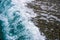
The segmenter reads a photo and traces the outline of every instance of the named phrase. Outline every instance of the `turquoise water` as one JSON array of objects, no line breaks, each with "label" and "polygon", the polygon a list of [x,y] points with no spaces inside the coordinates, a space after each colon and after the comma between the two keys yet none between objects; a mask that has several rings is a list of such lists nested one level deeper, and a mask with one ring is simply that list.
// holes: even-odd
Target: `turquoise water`
[{"label": "turquoise water", "polygon": [[[25,7],[26,3],[25,2],[32,2],[28,0],[0,0],[0,40],[44,40],[45,37],[41,35],[40,35],[39,28],[36,27],[32,21],[30,21],[31,17],[34,17],[33,14],[32,14],[32,16],[27,13],[29,11],[33,11],[31,9],[28,9],[27,7]],[[33,13],[33,12],[32,13]]]}]

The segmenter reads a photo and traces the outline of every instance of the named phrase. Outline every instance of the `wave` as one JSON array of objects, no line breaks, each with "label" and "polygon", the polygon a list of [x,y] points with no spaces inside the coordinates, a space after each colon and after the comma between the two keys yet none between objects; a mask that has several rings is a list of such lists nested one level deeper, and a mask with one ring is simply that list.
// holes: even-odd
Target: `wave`
[{"label": "wave", "polygon": [[[4,36],[3,35],[2,40],[46,40],[43,38],[45,37],[41,35],[39,31],[39,28],[35,26],[33,22],[29,19],[31,19],[31,17],[35,17],[37,15],[35,14],[34,14],[33,10],[26,7],[27,3],[32,1],[34,0],[1,0],[0,3],[1,7],[0,5],[0,27],[2,27],[1,30]],[[4,38],[3,39],[3,37],[4,37]]]}]

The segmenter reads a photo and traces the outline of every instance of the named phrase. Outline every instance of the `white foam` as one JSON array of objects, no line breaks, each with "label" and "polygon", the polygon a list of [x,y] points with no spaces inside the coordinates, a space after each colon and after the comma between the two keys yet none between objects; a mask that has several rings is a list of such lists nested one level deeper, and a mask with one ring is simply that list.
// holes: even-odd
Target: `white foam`
[{"label": "white foam", "polygon": [[[35,14],[34,14],[33,10],[26,7],[26,3],[33,1],[34,0],[12,0],[12,4],[16,5],[12,7],[8,10],[9,15],[8,13],[7,16],[8,14],[8,20],[9,18],[12,19],[14,18],[12,14],[13,12],[19,10],[20,12],[20,14],[19,14],[22,18],[23,21],[22,24],[25,25],[25,29],[29,31],[30,32],[32,36],[29,36],[32,38],[28,40],[45,40],[45,36],[42,36],[39,31],[39,27],[38,29],[30,20],[31,17],[35,17],[37,15]],[[8,35],[7,33],[6,35],[6,39],[10,40],[10,39],[14,40],[19,37],[17,36],[8,36]],[[6,27],[6,30],[8,34],[8,30],[10,30],[9,27]],[[24,31],[22,34],[25,35]],[[27,35],[29,35],[28,33]],[[18,21],[18,20],[17,19],[17,21]],[[8,21],[7,20],[7,22],[8,22]],[[26,32],[27,34],[27,31]]]}]

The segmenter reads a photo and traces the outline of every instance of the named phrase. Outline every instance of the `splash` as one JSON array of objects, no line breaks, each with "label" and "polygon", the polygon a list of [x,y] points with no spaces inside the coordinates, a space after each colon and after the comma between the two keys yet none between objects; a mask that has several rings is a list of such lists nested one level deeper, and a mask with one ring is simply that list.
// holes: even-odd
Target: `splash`
[{"label": "splash", "polygon": [[[4,36],[2,37],[5,37],[1,39],[4,40],[44,40],[44,37],[41,35],[40,34],[39,30],[33,23],[30,19],[32,18],[30,17],[35,17],[37,15],[35,14],[34,14],[33,10],[26,7],[27,3],[32,1],[34,0],[1,0],[0,3],[0,22],[3,22],[1,23],[0,23],[0,27],[3,27],[1,31],[2,31]],[[29,13],[28,14],[28,12],[29,12]]]}]

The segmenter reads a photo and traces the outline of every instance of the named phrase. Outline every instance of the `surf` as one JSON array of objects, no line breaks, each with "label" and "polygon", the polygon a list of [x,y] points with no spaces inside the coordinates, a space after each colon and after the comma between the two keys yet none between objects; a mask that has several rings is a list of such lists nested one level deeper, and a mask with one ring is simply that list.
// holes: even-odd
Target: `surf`
[{"label": "surf", "polygon": [[2,22],[1,26],[0,27],[2,26],[3,27],[2,30],[4,37],[3,35],[4,39],[2,40],[44,40],[44,38],[40,33],[39,28],[35,26],[33,22],[31,21],[31,17],[35,17],[37,15],[35,14],[34,14],[33,10],[28,8],[27,6],[26,8],[27,3],[35,0],[2,0],[0,4],[1,5],[0,8],[0,22]]}]

